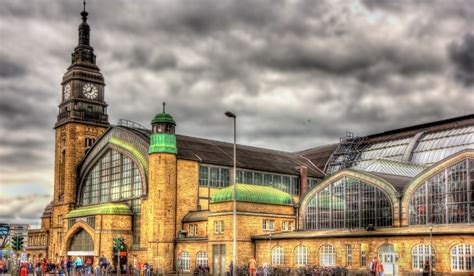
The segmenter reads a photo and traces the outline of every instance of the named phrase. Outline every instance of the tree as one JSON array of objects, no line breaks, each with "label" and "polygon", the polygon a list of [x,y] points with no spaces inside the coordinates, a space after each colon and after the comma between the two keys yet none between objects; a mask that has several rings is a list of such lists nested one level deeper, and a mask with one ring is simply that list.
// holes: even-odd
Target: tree
[{"label": "tree", "polygon": [[1,225],[0,223],[0,249],[2,249],[6,248],[9,243],[10,226],[7,224],[2,223]]}]

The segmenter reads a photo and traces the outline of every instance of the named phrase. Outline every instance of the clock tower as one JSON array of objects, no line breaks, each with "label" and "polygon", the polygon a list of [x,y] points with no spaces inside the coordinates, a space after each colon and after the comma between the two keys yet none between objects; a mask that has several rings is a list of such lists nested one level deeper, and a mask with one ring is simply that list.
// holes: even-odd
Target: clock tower
[{"label": "clock tower", "polygon": [[62,84],[61,101],[59,105],[59,112],[55,126],[55,158],[54,199],[51,235],[50,238],[52,242],[48,248],[50,256],[54,256],[52,252],[60,252],[68,249],[61,247],[67,223],[63,223],[65,216],[76,205],[77,188],[76,181],[78,164],[86,152],[96,140],[109,126],[108,117],[106,110],[107,106],[104,97],[104,89],[105,85],[104,78],[96,64],[96,57],[90,43],[90,28],[87,22],[88,12],[84,9],[81,13],[82,22],[79,26],[78,44],[71,56],[71,63],[63,77]]},{"label": "clock tower", "polygon": [[62,83],[62,93],[61,102],[59,106],[59,113],[55,127],[56,128],[71,122],[83,123],[105,127],[109,125],[106,109],[107,105],[104,96],[104,89],[105,85],[104,78],[96,64],[96,57],[94,53],[94,49],[90,46],[90,28],[87,22],[88,13],[84,9],[81,13],[82,18],[82,22],[79,26],[79,35],[78,46],[76,46],[71,56],[71,64],[64,75]]}]

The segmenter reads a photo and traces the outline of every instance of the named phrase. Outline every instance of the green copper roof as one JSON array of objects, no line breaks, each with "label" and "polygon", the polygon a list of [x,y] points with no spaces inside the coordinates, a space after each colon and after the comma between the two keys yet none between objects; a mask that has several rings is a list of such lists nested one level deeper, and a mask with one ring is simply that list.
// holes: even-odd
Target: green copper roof
[{"label": "green copper roof", "polygon": [[162,113],[158,113],[153,119],[151,123],[153,124],[160,123],[166,123],[176,125],[176,124],[173,118],[170,114],[163,112]]},{"label": "green copper roof", "polygon": [[66,218],[73,218],[90,216],[97,215],[132,215],[130,208],[126,204],[120,203],[106,203],[104,204],[85,206],[75,209],[69,212],[66,216]]},{"label": "green copper roof", "polygon": [[154,153],[168,153],[177,154],[176,140],[176,136],[174,134],[164,133],[155,133],[150,136],[150,139],[149,154]]},{"label": "green copper roof", "polygon": [[[269,186],[265,186],[244,184],[237,184],[237,201],[260,203],[274,204],[281,205],[292,205],[293,201],[291,195],[287,193],[278,190]],[[228,187],[224,188],[217,192],[212,196],[211,203],[225,202],[233,200],[233,185]]]}]

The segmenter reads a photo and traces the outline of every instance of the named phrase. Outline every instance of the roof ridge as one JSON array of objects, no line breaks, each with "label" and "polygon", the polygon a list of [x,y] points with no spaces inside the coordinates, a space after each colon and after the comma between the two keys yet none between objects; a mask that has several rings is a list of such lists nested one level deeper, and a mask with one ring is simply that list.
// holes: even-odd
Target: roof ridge
[{"label": "roof ridge", "polygon": [[[241,148],[255,149],[267,151],[276,152],[281,153],[287,155],[293,155],[298,156],[295,152],[279,150],[254,146],[247,145],[241,144],[237,144],[237,148]],[[233,144],[234,143],[217,140],[213,140],[208,138],[204,138],[186,135],[178,134],[176,134],[177,137],[188,138],[196,140],[204,141],[215,142],[231,146],[233,146]]]}]

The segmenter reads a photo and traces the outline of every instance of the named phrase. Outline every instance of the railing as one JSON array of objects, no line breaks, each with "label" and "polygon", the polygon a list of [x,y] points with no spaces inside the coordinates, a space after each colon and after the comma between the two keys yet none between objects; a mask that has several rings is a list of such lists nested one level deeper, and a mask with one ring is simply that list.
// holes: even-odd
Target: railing
[{"label": "railing", "polygon": [[123,119],[119,119],[117,124],[120,126],[122,126],[137,129],[147,130],[148,129],[144,126],[135,122],[129,120]]},{"label": "railing", "polygon": [[57,115],[58,122],[60,121],[68,118],[75,119],[87,120],[88,121],[100,123],[107,122],[108,120],[108,116],[107,114],[103,114],[84,111],[66,111],[61,113]]}]

